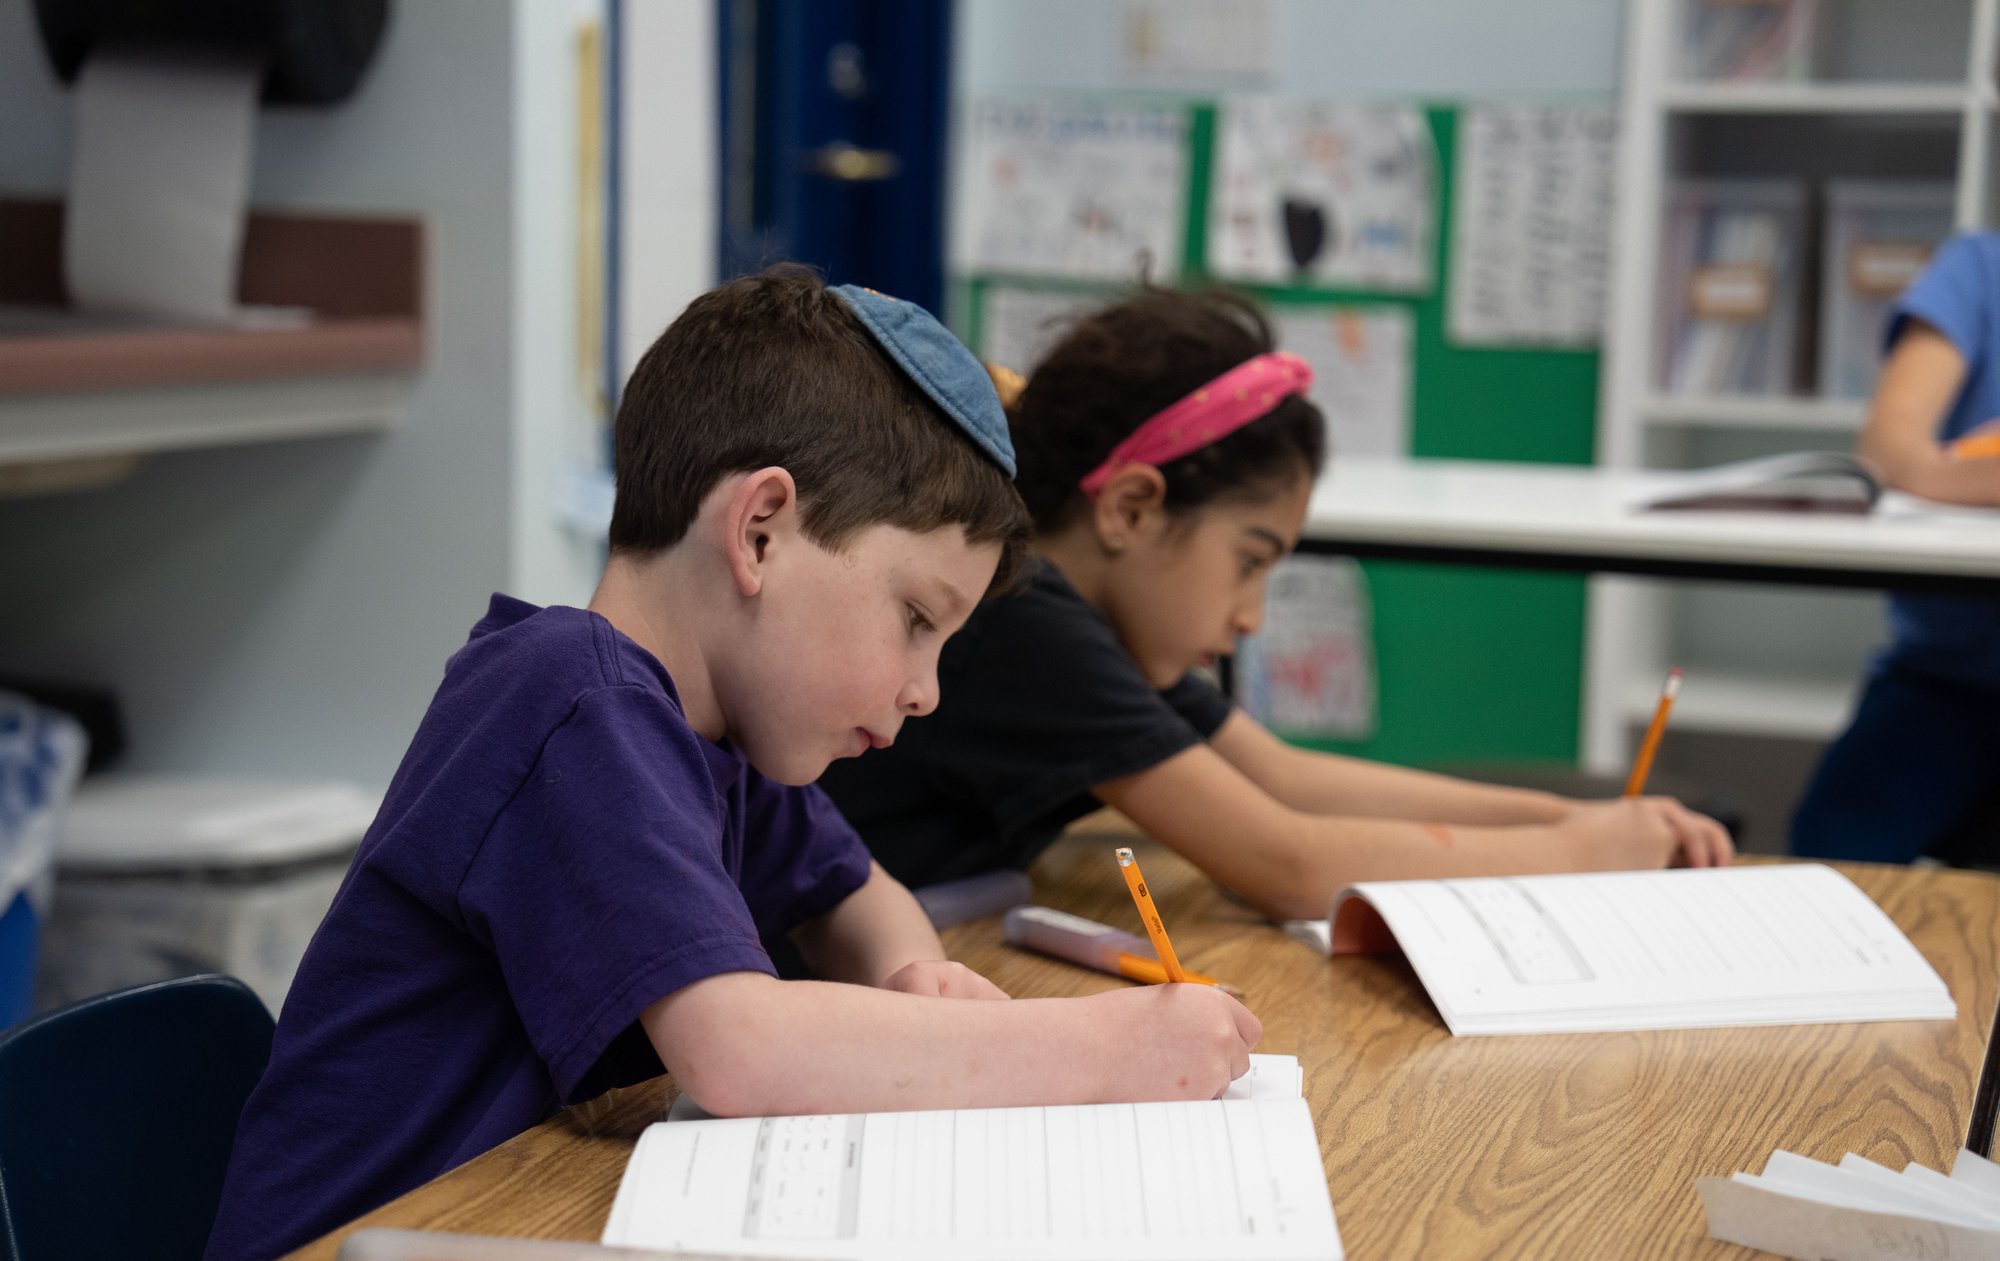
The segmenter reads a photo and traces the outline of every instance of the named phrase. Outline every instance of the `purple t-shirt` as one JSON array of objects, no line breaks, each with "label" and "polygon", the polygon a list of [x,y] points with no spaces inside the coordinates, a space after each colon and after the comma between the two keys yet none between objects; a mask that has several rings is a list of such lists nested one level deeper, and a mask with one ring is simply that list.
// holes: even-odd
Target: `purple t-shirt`
[{"label": "purple t-shirt", "polygon": [[729,971],[773,972],[764,944],[833,908],[868,878],[868,852],[818,789],[778,786],[756,773],[734,749],[704,740],[687,725],[671,680],[657,660],[594,613],[563,607],[541,609],[498,594],[444,677],[332,907],[310,945],[280,1017],[271,1063],[243,1111],[208,1258],[266,1258],[305,1243],[549,1117],[563,1106],[662,1071],[636,1018],[644,1007],[698,979]]}]

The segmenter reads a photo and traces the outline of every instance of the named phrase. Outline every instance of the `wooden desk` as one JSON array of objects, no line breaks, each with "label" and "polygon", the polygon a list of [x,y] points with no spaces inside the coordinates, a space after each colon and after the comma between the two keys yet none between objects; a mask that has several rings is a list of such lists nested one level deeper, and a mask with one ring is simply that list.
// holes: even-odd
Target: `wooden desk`
[{"label": "wooden desk", "polygon": [[1993,523],[1933,518],[1766,513],[1636,512],[1629,507],[1640,495],[1662,489],[1670,478],[1657,473],[1488,461],[1335,459],[1314,489],[1300,550],[1368,557],[1539,569],[1970,594],[2000,591],[2000,530]]},{"label": "wooden desk", "polygon": [[[1693,1178],[1759,1168],[1774,1146],[1833,1161],[1849,1150],[1898,1168],[1910,1160],[1946,1169],[1965,1136],[2000,989],[2000,879],[1969,873],[1866,866],[1844,868],[1902,927],[1940,973],[1958,1005],[1957,1021],[1614,1034],[1452,1039],[1401,958],[1320,958],[1219,893],[1184,861],[1141,842],[1142,862],[1187,964],[1240,986],[1264,1023],[1263,1050],[1300,1056],[1341,1232],[1349,1257],[1750,1257],[1746,1250],[1707,1241]],[[559,1238],[597,1238],[637,1130],[664,1114],[672,1088],[661,1078],[551,1120],[353,1224]],[[1108,849],[1131,838],[1072,834],[1035,868],[1038,899],[1105,922],[1124,923],[1134,914]],[[994,918],[948,932],[952,953],[1022,997],[1096,992],[1125,983],[1003,947]],[[294,1254],[330,1261],[343,1230]]]}]

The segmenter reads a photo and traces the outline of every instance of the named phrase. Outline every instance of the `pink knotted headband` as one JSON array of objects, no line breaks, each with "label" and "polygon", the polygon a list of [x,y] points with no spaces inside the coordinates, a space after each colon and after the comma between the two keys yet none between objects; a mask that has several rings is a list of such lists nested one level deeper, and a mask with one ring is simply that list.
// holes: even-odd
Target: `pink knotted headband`
[{"label": "pink knotted headband", "polygon": [[1106,459],[1079,482],[1085,495],[1095,496],[1118,471],[1131,464],[1162,465],[1210,444],[1272,410],[1284,397],[1305,392],[1313,382],[1313,370],[1302,358],[1286,351],[1261,354],[1240,364],[1144,421],[1109,453]]}]

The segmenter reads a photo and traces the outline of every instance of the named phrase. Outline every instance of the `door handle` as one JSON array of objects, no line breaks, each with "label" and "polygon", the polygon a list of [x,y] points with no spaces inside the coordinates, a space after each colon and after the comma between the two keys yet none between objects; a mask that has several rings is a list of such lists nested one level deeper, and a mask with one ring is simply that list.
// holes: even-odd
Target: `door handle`
[{"label": "door handle", "polygon": [[900,172],[901,160],[897,154],[889,150],[860,148],[843,141],[829,144],[811,152],[810,167],[818,174],[840,182],[876,182],[892,178]]}]

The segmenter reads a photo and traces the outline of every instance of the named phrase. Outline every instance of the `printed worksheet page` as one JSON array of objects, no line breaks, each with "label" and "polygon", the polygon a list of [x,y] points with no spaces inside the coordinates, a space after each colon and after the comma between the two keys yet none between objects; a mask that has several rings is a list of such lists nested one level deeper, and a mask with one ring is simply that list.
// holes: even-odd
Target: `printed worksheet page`
[{"label": "printed worksheet page", "polygon": [[1372,883],[1356,886],[1341,897],[1362,899],[1382,915],[1454,1033],[1512,1033],[1954,1017],[1955,1005],[1935,972],[1889,917],[1845,877],[1823,865],[1797,864],[1712,869]]},{"label": "printed worksheet page", "polygon": [[604,1243],[653,1248],[702,1249],[772,1257],[948,1259],[952,1261],[1077,1258],[1093,1261],[1188,1261],[1220,1255],[1267,1260],[1340,1257],[1339,1239],[1308,1104],[1295,1098],[736,1119],[655,1124],[643,1134],[627,1168],[604,1235]]}]

